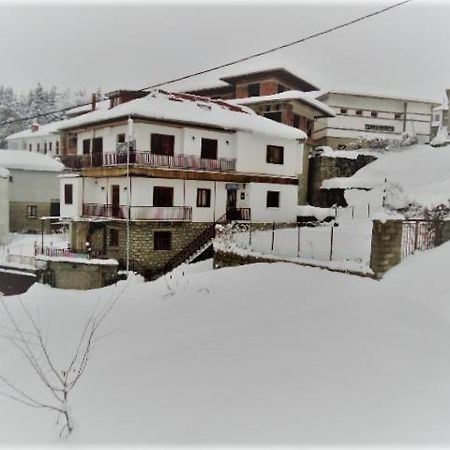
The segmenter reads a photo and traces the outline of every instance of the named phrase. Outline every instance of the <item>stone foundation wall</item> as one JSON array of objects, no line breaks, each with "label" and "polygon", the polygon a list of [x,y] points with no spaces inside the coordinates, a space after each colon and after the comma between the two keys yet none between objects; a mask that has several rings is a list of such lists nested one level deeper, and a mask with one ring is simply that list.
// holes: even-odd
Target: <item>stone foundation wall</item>
[{"label": "stone foundation wall", "polygon": [[[141,273],[157,270],[163,266],[173,257],[205,230],[211,223],[187,222],[130,222],[130,268]],[[120,267],[124,268],[126,264],[127,244],[126,221],[109,221],[107,222],[75,222],[72,226],[71,240],[74,251],[84,251],[86,241],[90,242],[92,255],[100,255],[119,260]],[[154,231],[170,231],[172,235],[172,243],[171,250],[154,250]],[[111,229],[118,230],[118,246],[111,246]]]},{"label": "stone foundation wall", "polygon": [[360,169],[376,159],[375,156],[367,155],[359,155],[356,159],[326,157],[318,156],[310,158],[309,164],[308,193],[308,203],[313,206],[326,207],[334,206],[329,202],[335,198],[320,188],[324,180],[337,177],[350,177]]}]

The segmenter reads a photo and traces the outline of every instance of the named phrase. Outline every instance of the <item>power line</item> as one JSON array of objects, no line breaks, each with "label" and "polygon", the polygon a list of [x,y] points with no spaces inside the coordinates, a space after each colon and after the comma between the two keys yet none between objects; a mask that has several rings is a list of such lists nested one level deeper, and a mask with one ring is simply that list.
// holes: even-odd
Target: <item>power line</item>
[{"label": "power line", "polygon": [[253,54],[236,60],[207,69],[184,76],[173,79],[172,80],[156,84],[140,89],[142,91],[159,87],[181,81],[224,68],[262,56],[275,52],[279,50],[293,46],[321,36],[346,27],[369,18],[383,13],[387,11],[403,5],[412,1],[413,0],[404,0],[404,1],[397,3],[377,11],[339,25],[330,28],[325,30],[291,42],[274,47],[270,49]]},{"label": "power line", "polygon": [[[341,24],[290,42],[256,53],[246,56],[236,60],[219,65],[200,71],[145,87],[138,90],[139,91],[144,91],[171,84],[208,73],[240,63],[287,48],[327,34],[354,24],[372,17],[376,16],[413,1],[414,0],[404,0],[402,1],[368,14]],[[53,114],[65,112],[76,107],[89,106],[91,102],[51,111],[49,112],[3,122],[0,122],[0,126],[16,123],[47,116]]]}]

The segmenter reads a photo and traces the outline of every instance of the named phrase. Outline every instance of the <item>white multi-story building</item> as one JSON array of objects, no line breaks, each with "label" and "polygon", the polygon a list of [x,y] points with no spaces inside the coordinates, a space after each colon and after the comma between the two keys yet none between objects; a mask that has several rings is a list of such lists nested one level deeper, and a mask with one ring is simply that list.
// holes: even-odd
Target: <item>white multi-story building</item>
[{"label": "white multi-story building", "polygon": [[425,143],[430,141],[432,116],[432,111],[438,104],[432,101],[416,99],[408,99],[399,97],[339,91],[329,91],[318,96],[317,99],[326,104],[334,110],[335,116],[319,119],[315,127],[313,137],[316,144],[329,146],[335,148],[343,148],[350,143],[363,139],[370,140],[376,138],[400,139],[404,133],[417,136],[419,142]]},{"label": "white multi-story building", "polygon": [[[41,125],[35,122],[30,128],[13,134],[6,137],[7,145],[8,149],[13,150],[22,150],[31,152],[35,152],[55,157],[61,156],[62,150],[61,139],[59,133],[59,129],[64,126],[66,119]],[[98,109],[105,109],[109,106],[109,101],[96,102],[94,98],[91,104],[74,107],[64,113],[69,119]]]},{"label": "white multi-story building", "polygon": [[8,244],[9,226],[9,171],[6,169],[0,167],[0,245]]},{"label": "white multi-story building", "polygon": [[[259,116],[248,108],[196,96],[155,91],[142,98],[126,102],[119,100],[124,91],[117,91],[117,98],[111,96],[112,109],[94,112],[69,120],[63,128],[64,163],[78,171],[61,177],[61,216],[72,219],[72,247],[80,252],[88,241],[93,252],[125,260],[125,223],[129,216],[131,223],[131,258],[142,272],[166,266],[178,255],[194,249],[210,236],[212,223],[225,220],[251,220],[255,222],[288,222],[296,219],[299,174],[303,172],[303,147],[306,136],[304,132]],[[132,122],[132,141],[128,145],[130,118]],[[127,167],[127,147],[131,148]]]}]

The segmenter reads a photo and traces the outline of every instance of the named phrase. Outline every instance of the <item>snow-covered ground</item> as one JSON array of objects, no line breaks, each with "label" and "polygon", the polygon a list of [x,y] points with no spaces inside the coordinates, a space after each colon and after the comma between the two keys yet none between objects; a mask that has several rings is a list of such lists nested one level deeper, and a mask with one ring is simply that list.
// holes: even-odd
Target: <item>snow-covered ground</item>
[{"label": "snow-covered ground", "polygon": [[252,232],[250,241],[250,231],[236,233],[225,241],[218,240],[215,244],[216,248],[233,251],[243,254],[251,254],[263,256],[272,256],[299,262],[312,263],[333,261],[332,267],[344,270],[358,270],[367,271],[369,267],[370,257],[372,223],[370,219],[347,219],[348,212],[340,210],[341,219],[337,221],[337,226],[333,227],[333,237],[331,236],[332,227],[326,224],[315,227],[285,228],[276,229],[274,233],[270,230]]},{"label": "snow-covered ground", "polygon": [[350,178],[336,178],[324,181],[323,186],[329,188],[374,188],[370,192],[360,191],[347,191],[346,196],[347,202],[351,205],[371,204],[374,210],[381,205],[384,190],[387,190],[386,203],[395,208],[405,208],[410,202],[426,207],[431,207],[442,203],[447,204],[450,198],[450,147],[435,148],[428,145],[416,145],[398,150],[393,150],[383,153],[377,153],[378,159],[361,169]]},{"label": "snow-covered ground", "polygon": [[[13,260],[15,266],[19,267],[23,261],[27,261],[27,257],[34,257],[35,253],[35,245],[42,245],[42,238],[41,234],[30,234],[10,233],[9,244],[0,246],[0,264],[4,265],[8,265],[9,261]],[[43,234],[44,246],[48,247],[63,248],[68,248],[68,234],[55,233],[53,234]]]},{"label": "snow-covered ground", "polygon": [[[75,429],[68,441],[73,444],[139,444],[322,445],[402,444],[407,445],[450,445],[450,306],[447,282],[450,259],[450,243],[436,249],[409,257],[379,281],[283,263],[263,264],[210,271],[210,260],[151,283],[142,283],[138,277],[129,284],[100,329],[101,340],[91,357],[86,373],[73,392],[70,404],[75,420]],[[58,290],[36,284],[21,299],[46,330],[51,354],[59,368],[71,358],[83,325],[93,309],[110,302],[126,284],[122,281],[116,286],[85,292]],[[5,398],[0,401],[1,444],[38,444],[58,443],[56,416],[46,411],[32,409]],[[8,341],[0,341],[1,374],[13,376],[15,383],[34,395],[51,401],[24,361]],[[18,320],[25,320],[16,297],[5,297],[6,304]],[[0,304],[1,326],[9,325]]]}]

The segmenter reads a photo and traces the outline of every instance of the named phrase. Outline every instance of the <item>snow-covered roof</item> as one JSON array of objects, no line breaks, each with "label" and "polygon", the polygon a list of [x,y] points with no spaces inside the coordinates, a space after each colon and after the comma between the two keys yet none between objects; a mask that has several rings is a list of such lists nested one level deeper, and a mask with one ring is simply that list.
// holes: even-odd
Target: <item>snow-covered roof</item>
[{"label": "snow-covered roof", "polygon": [[[66,114],[69,116],[77,115],[87,113],[92,111],[92,104],[90,103],[88,104],[78,106],[66,111]],[[109,104],[110,104],[109,100],[105,100],[101,101],[97,101],[95,110],[105,110],[109,108]]]},{"label": "snow-covered roof", "polygon": [[51,135],[57,133],[58,129],[63,125],[66,120],[57,121],[42,125],[39,125],[38,130],[34,131],[30,128],[10,135],[6,137],[6,141],[17,139],[35,137],[42,137]]},{"label": "snow-covered roof", "polygon": [[9,171],[7,169],[0,167],[0,178],[8,178],[9,176]]},{"label": "snow-covered roof", "polygon": [[370,97],[386,99],[408,101],[413,102],[434,104],[435,105],[439,105],[439,102],[429,99],[419,98],[407,96],[402,96],[397,93],[393,93],[386,91],[374,92],[376,91],[359,91],[336,89],[337,90],[318,91],[316,98],[321,99],[329,94],[337,94],[354,96],[363,97]]},{"label": "snow-covered roof", "polygon": [[295,100],[305,104],[319,111],[324,115],[330,117],[334,117],[335,114],[332,108],[316,99],[317,93],[321,91],[304,92],[296,90],[290,90],[280,93],[271,95],[250,97],[228,100],[227,101],[234,104],[245,105],[255,104],[263,102],[288,101]]},{"label": "snow-covered roof", "polygon": [[89,113],[67,120],[60,129],[66,129],[75,128],[113,119],[131,116],[137,118],[145,118],[181,122],[187,124],[203,125],[217,127],[227,130],[237,130],[244,131],[289,139],[306,139],[306,134],[300,130],[273,121],[260,116],[249,109],[228,103],[222,100],[213,100],[208,98],[186,94],[172,93],[159,90],[153,90],[145,97],[121,104],[109,110],[100,110]]},{"label": "snow-covered roof", "polygon": [[39,171],[60,172],[64,170],[64,165],[60,162],[49,156],[34,152],[30,152],[23,150],[18,150],[0,149],[0,167],[8,169],[15,169],[35,171]]}]

